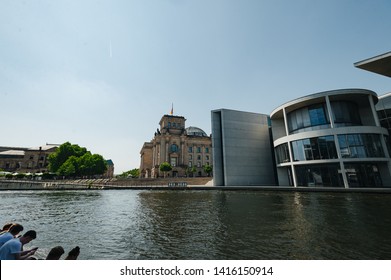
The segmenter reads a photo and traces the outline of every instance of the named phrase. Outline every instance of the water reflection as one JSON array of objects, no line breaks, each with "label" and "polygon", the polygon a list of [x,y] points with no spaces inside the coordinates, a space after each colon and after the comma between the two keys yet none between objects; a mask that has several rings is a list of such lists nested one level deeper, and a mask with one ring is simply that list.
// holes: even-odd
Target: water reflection
[{"label": "water reflection", "polygon": [[20,222],[28,229],[38,230],[38,237],[30,246],[40,246],[39,254],[43,258],[52,247],[62,245],[67,252],[76,245],[81,247],[80,259],[391,259],[391,243],[388,238],[391,227],[390,209],[391,196],[370,194],[272,192],[240,191],[149,191],[117,190],[109,191],[87,190],[89,191],[27,192],[1,192],[0,197],[0,211],[1,223],[12,221]]}]

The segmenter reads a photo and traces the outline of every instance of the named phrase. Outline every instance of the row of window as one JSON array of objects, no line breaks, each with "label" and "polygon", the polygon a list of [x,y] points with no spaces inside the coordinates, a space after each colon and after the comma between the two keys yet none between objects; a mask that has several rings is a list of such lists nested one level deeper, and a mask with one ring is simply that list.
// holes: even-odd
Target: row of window
[{"label": "row of window", "polygon": [[[197,161],[197,165],[195,165],[199,168],[202,167],[202,163],[199,161]],[[188,162],[188,167],[193,167],[193,162],[191,161]],[[209,162],[206,162],[206,165],[209,165]]]},{"label": "row of window", "polygon": [[[290,133],[296,133],[305,131],[321,129],[330,127],[330,122],[329,115],[327,112],[327,108],[325,103],[319,103],[290,112],[287,116],[288,128]],[[333,119],[335,126],[336,127],[357,125],[361,125],[361,121],[360,117],[358,113],[358,107],[356,103],[348,101],[339,101],[337,102],[331,102],[331,107]]]},{"label": "row of window", "polygon": [[[170,163],[172,167],[176,167],[178,164],[178,159],[175,157],[171,157],[170,159]],[[197,167],[202,167],[202,165],[201,161],[197,161]],[[189,161],[188,164],[189,167],[193,167],[193,161]],[[207,165],[209,165],[209,162],[204,163]],[[206,159],[209,160],[209,159],[210,158]]]},{"label": "row of window", "polygon": [[[170,148],[171,152],[179,152],[179,148],[178,145],[174,144],[172,144]],[[202,147],[194,147],[197,154],[198,153],[202,153]],[[191,153],[193,153],[193,146],[189,146],[188,148],[188,152]],[[205,147],[204,150],[205,153],[209,153],[209,147]]]},{"label": "row of window", "polygon": [[[198,153],[202,153],[202,148],[200,147],[194,147],[197,154]],[[190,146],[189,145],[188,150],[189,153],[193,153],[194,150],[192,146]],[[205,147],[204,150],[205,148],[205,153],[209,153],[209,147]]]},{"label": "row of window", "polygon": [[[360,158],[383,157],[385,156],[381,141],[380,135],[376,134],[346,134],[342,135],[338,135],[338,141],[342,158]],[[325,159],[337,159],[338,156],[334,139],[334,136],[330,135],[328,136],[317,137],[292,141],[291,145],[292,151],[292,156],[294,161],[318,160]],[[275,150],[278,163],[290,162],[288,146],[286,142],[284,144],[277,146]]]},{"label": "row of window", "polygon": [[172,128],[170,127],[177,128],[181,128],[181,124],[179,123],[171,122],[173,123],[169,122],[168,123],[168,128]]},{"label": "row of window", "polygon": [[[303,165],[295,167],[297,182],[298,186],[308,186],[313,187],[317,186],[328,187],[344,187],[343,179],[340,170],[339,164],[325,164],[323,165]],[[368,163],[350,163],[345,165],[346,175],[349,187],[382,187],[382,182],[380,174],[377,164]]]},{"label": "row of window", "polygon": [[[189,154],[188,157],[189,160],[192,160],[193,159],[193,155]],[[209,155],[206,155],[205,158],[205,160],[209,160],[210,159]],[[201,155],[197,155],[197,160],[201,160]]]}]

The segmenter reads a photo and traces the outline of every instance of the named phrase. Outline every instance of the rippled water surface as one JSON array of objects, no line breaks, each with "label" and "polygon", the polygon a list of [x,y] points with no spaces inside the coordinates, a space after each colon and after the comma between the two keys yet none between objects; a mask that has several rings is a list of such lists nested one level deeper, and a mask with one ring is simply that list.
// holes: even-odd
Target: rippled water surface
[{"label": "rippled water surface", "polygon": [[0,192],[0,223],[15,221],[24,225],[25,230],[35,229],[39,235],[29,246],[40,246],[38,257],[43,258],[52,247],[62,245],[67,252],[76,245],[81,247],[80,259],[391,259],[391,195],[344,193],[311,193],[244,191],[153,191],[131,190],[90,190],[86,191],[8,191]]}]

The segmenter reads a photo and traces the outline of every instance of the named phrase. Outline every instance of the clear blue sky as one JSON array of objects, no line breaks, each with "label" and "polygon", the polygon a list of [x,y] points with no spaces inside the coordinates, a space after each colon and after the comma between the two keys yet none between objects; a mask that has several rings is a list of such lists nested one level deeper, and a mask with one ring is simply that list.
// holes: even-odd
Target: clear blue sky
[{"label": "clear blue sky", "polygon": [[0,0],[0,146],[20,146],[33,147],[48,143],[73,142],[114,161],[117,173],[139,167],[140,151],[143,143],[152,139],[162,115],[168,114],[173,102],[174,114],[186,117],[188,126],[197,126],[211,133],[210,110],[225,108],[268,114],[282,104],[298,97],[322,91],[353,87],[370,89],[381,95],[391,91],[391,79],[355,68],[353,63],[391,50],[391,2],[376,0],[279,1],[247,0],[192,0],[91,1],[39,0],[30,1]]}]

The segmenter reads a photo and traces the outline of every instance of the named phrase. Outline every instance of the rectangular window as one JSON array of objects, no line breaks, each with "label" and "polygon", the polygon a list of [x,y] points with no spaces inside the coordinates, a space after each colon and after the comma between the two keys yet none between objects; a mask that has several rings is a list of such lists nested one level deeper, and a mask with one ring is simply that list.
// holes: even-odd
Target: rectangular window
[{"label": "rectangular window", "polygon": [[209,153],[209,147],[206,147],[205,149],[205,153]]},{"label": "rectangular window", "polygon": [[193,147],[191,146],[188,147],[188,152],[191,153],[193,152]]},{"label": "rectangular window", "polygon": [[176,157],[172,157],[170,161],[171,162],[171,166],[174,167],[178,166],[177,165],[177,158]]},{"label": "rectangular window", "polygon": [[192,161],[189,161],[188,164],[189,167],[192,167]]},{"label": "rectangular window", "polygon": [[197,147],[197,153],[201,153],[201,147]]}]

